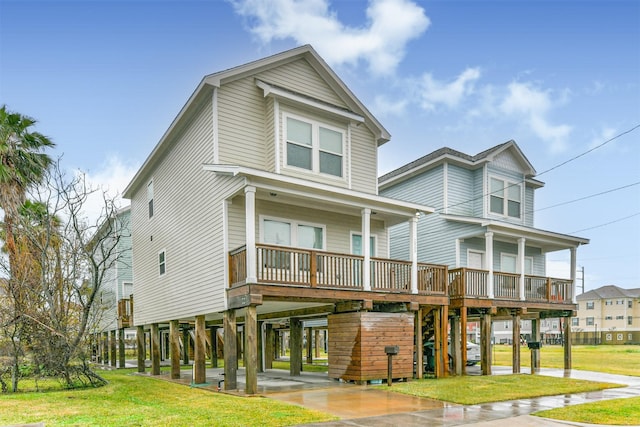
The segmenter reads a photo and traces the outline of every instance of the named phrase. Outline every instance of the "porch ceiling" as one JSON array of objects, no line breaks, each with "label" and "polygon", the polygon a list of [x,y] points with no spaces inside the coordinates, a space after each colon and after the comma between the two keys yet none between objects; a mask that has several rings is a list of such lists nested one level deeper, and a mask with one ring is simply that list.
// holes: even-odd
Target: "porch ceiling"
[{"label": "porch ceiling", "polygon": [[527,227],[494,220],[480,218],[451,215],[443,215],[443,217],[449,221],[471,224],[475,224],[478,226],[477,233],[471,233],[460,238],[471,238],[473,237],[484,238],[484,232],[493,232],[495,240],[517,243],[518,239],[525,238],[527,246],[532,246],[541,248],[545,252],[551,252],[573,248],[589,243],[589,239],[543,230],[531,227]]},{"label": "porch ceiling", "polygon": [[246,177],[246,186],[254,186],[256,190],[256,197],[260,199],[274,201],[285,204],[341,213],[360,217],[362,209],[372,209],[372,218],[385,221],[388,226],[404,222],[418,214],[428,214],[433,213],[434,209],[427,206],[398,200],[330,185],[244,167],[224,165],[205,165],[204,169],[215,173]]}]

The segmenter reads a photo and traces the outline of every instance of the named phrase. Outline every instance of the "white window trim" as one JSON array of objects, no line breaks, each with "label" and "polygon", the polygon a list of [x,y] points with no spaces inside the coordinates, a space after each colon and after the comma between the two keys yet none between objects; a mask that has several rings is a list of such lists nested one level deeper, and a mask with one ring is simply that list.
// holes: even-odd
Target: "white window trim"
[{"label": "white window trim", "polygon": [[[146,198],[146,208],[148,220],[152,220],[155,216],[156,209],[155,198],[155,186],[154,181],[156,180],[152,177],[147,183],[146,190],[147,197]],[[149,214],[149,202],[153,202],[153,212],[150,216]],[[152,197],[149,197],[149,186],[151,186],[152,193]]]},{"label": "white window trim", "polygon": [[486,257],[486,252],[481,250],[471,249],[467,249],[467,257],[466,262],[467,268],[472,268],[469,265],[470,253],[477,253],[482,255],[482,265],[480,269],[485,270],[487,269],[486,262],[487,262]]},{"label": "white window trim", "polygon": [[[131,285],[132,289],[133,287],[133,281],[123,281],[122,284],[122,298],[128,298],[129,296],[130,295],[125,295],[124,293],[126,285]],[[165,262],[166,260],[166,254],[165,256]]]},{"label": "white window trim", "polygon": [[[374,255],[371,256],[373,257],[377,257],[378,255],[377,244],[378,246],[378,238],[377,234],[371,233],[369,238],[373,238],[374,242],[373,249]],[[353,249],[353,236],[357,235],[358,236],[362,237],[362,232],[360,231],[350,231],[350,254],[354,254]]]},{"label": "white window trim", "polygon": [[[282,168],[286,170],[292,170],[309,174],[313,174],[337,181],[347,183],[347,160],[348,132],[347,125],[343,128],[302,115],[294,113],[281,109],[282,119],[282,136],[281,140],[283,163]],[[312,153],[311,170],[294,166],[288,164],[287,151],[287,118],[290,118],[311,124],[312,128],[312,143],[311,147]],[[342,134],[342,172],[341,176],[334,175],[320,172],[320,165],[319,126]]]},{"label": "white window trim", "polygon": [[[158,276],[161,277],[166,276],[167,272],[167,258],[166,249],[163,249],[157,252],[157,257],[158,265],[157,263],[158,270]],[[160,260],[159,256],[163,253],[164,253],[164,273],[160,273]]]},{"label": "white window trim", "polygon": [[[326,225],[306,221],[302,221],[286,218],[263,215],[259,215],[260,228],[259,233],[260,242],[267,244],[264,240],[264,221],[267,220],[276,221],[290,224],[291,228],[291,233],[290,237],[291,243],[290,247],[294,247],[298,248],[297,244],[298,242],[297,237],[297,227],[301,225],[306,226],[322,228],[323,232],[323,237],[322,248],[316,250],[326,251],[327,245],[327,238]],[[269,243],[270,245],[283,246],[287,247],[288,246]],[[309,249],[308,247],[303,249]]]},{"label": "white window trim", "polygon": [[[489,175],[488,180],[488,191],[484,194],[488,194],[487,201],[487,211],[490,215],[501,218],[506,218],[514,220],[524,221],[524,202],[525,196],[523,183],[514,181],[498,175]],[[491,180],[493,179],[498,180],[503,182],[503,189],[504,193],[503,198],[503,214],[498,213],[491,211],[491,198],[494,194],[491,190]],[[512,185],[517,185],[520,190],[520,206],[519,217],[508,216],[508,201],[510,200],[508,197],[508,190]]]}]

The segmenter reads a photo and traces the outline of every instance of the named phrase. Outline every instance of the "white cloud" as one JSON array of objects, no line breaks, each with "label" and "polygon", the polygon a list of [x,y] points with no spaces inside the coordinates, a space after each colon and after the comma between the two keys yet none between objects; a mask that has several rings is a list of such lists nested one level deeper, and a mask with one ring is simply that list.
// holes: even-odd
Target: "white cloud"
[{"label": "white cloud", "polygon": [[548,114],[553,108],[566,102],[568,95],[566,91],[562,92],[556,99],[552,98],[553,92],[549,90],[544,90],[537,87],[532,83],[511,82],[507,87],[507,94],[499,107],[501,112],[509,116],[518,117],[524,120],[535,134],[542,139],[551,144],[551,151],[556,153],[564,151],[567,147],[567,139],[572,130],[571,126],[564,124],[553,125],[548,118]]},{"label": "white cloud", "polygon": [[99,170],[93,171],[85,172],[86,181],[90,187],[96,189],[88,198],[84,206],[84,214],[89,220],[94,221],[100,218],[101,212],[104,207],[104,203],[103,194],[110,198],[114,198],[118,207],[123,207],[128,205],[130,201],[122,199],[122,193],[138,169],[140,165],[136,164],[127,164],[121,159],[113,155],[104,162]]},{"label": "white cloud", "polygon": [[273,40],[290,38],[301,44],[311,44],[330,65],[355,64],[361,60],[368,63],[370,71],[376,74],[392,74],[405,54],[405,45],[411,40],[421,35],[430,26],[430,21],[421,7],[409,0],[371,0],[366,10],[367,26],[351,27],[341,23],[336,13],[330,10],[328,0],[231,0],[237,13],[247,19],[250,29],[262,42],[267,43]]},{"label": "white cloud", "polygon": [[409,104],[409,99],[392,100],[384,95],[379,95],[375,97],[372,110],[374,111],[376,115],[384,116],[388,116],[392,115],[399,116],[405,113],[406,109]]},{"label": "white cloud", "polygon": [[479,68],[466,68],[454,81],[447,83],[435,80],[429,72],[423,75],[420,83],[421,89],[420,95],[422,108],[429,111],[435,110],[438,104],[443,104],[449,108],[456,107],[460,102],[464,96],[473,92],[475,82],[479,79],[481,74]]}]

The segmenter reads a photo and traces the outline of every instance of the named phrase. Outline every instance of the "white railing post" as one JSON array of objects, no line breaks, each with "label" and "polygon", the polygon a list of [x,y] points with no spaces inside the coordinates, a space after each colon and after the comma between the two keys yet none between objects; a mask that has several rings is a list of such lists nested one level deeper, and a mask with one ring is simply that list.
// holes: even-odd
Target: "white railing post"
[{"label": "white railing post", "polygon": [[417,231],[418,217],[417,215],[409,219],[410,229],[410,249],[411,271],[411,294],[418,294],[418,269],[417,260],[418,256],[417,251]]},{"label": "white railing post", "polygon": [[570,248],[571,260],[570,259],[571,267],[571,272],[570,277],[571,281],[572,303],[575,304],[577,303],[576,286],[576,279],[577,257],[577,247],[572,247],[574,248]]},{"label": "white railing post", "polygon": [[247,186],[245,189],[245,219],[246,241],[246,264],[247,272],[246,283],[257,283],[257,274],[256,270],[257,266],[256,234],[255,227],[255,198],[256,188],[252,186]]},{"label": "white railing post", "polygon": [[370,244],[370,223],[371,209],[366,208],[361,211],[362,219],[362,250],[364,259],[362,276],[363,278],[363,290],[367,291],[371,291],[370,274],[371,269]]},{"label": "white railing post", "polygon": [[486,258],[488,274],[487,281],[488,293],[488,297],[493,299],[495,295],[494,288],[494,280],[493,257],[493,232],[485,232],[485,244]]},{"label": "white railing post", "polygon": [[526,299],[525,294],[525,256],[526,238],[518,238],[518,269],[520,274],[519,281],[519,294],[520,300],[524,301]]}]

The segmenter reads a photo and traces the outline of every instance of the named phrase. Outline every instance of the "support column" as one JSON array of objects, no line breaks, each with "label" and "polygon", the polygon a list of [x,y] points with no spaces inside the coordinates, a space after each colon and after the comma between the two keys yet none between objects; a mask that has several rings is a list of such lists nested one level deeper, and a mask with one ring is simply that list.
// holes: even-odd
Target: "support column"
[{"label": "support column", "polygon": [[194,366],[194,384],[204,384],[206,381],[206,365],[205,361],[206,353],[206,336],[205,315],[197,315],[195,321],[195,331]]},{"label": "support column", "polygon": [[423,312],[420,307],[415,313],[415,328],[414,332],[415,340],[416,370],[415,375],[417,379],[422,379],[424,375],[424,347],[422,331],[423,319]]},{"label": "support column", "polygon": [[246,258],[246,264],[247,272],[246,283],[257,283],[257,274],[256,270],[257,266],[256,247],[255,213],[255,202],[256,188],[252,186],[247,186],[245,189],[245,214]]},{"label": "support column", "polygon": [[460,268],[461,266],[461,239],[456,239],[455,242],[455,268]]},{"label": "support column", "polygon": [[267,323],[265,327],[265,369],[272,369],[274,356],[277,352],[276,345],[276,335],[272,324]]},{"label": "support column", "polygon": [[572,368],[572,362],[571,325],[571,317],[564,317],[564,325],[564,341],[563,345],[564,349],[564,370],[569,372]]},{"label": "support column", "polygon": [[182,350],[183,363],[184,365],[188,365],[190,361],[189,353],[190,341],[189,325],[185,324],[184,324],[182,328],[182,339],[183,343]]},{"label": "support column", "polygon": [[150,341],[151,343],[151,375],[160,375],[160,345],[159,326],[156,322],[151,325]]},{"label": "support column", "polygon": [[308,327],[306,330],[306,363],[309,364],[313,364],[313,356],[312,352],[313,348],[312,333],[312,328]]},{"label": "support column", "polygon": [[441,343],[442,349],[443,369],[442,376],[445,377],[449,376],[449,362],[448,339],[449,324],[448,315],[448,305],[446,305],[441,307],[441,336],[442,338]]},{"label": "support column", "polygon": [[572,285],[572,303],[575,304],[577,303],[576,280],[577,258],[577,248],[570,248],[571,260],[570,259],[571,264],[570,277]]},{"label": "support column", "polygon": [[237,330],[235,310],[226,310],[223,315],[224,335],[224,371],[225,375],[224,382],[224,390],[233,390],[237,389],[237,347],[236,336]]},{"label": "support column", "polygon": [[417,247],[418,233],[417,234],[418,217],[416,216],[411,218],[409,222],[410,226],[410,249],[411,271],[411,291],[414,295],[418,293],[418,251]]},{"label": "support column", "polygon": [[121,368],[125,368],[126,363],[125,350],[125,330],[126,329],[122,328],[118,330],[118,340],[119,362],[119,367]]},{"label": "support column", "polygon": [[110,330],[110,352],[111,350],[110,364],[113,368],[117,366],[117,345],[116,330],[112,330],[111,332]]},{"label": "support column", "polygon": [[[539,372],[540,366],[540,350],[536,349],[531,349],[531,374],[535,374]],[[536,318],[531,320],[532,338],[534,342],[540,343],[540,319]]]},{"label": "support column", "polygon": [[515,374],[520,373],[521,361],[520,329],[521,331],[520,324],[521,316],[519,311],[517,309],[512,317],[512,372]]},{"label": "support column", "polygon": [[493,255],[493,232],[485,232],[485,247],[486,259],[488,274],[487,282],[488,292],[488,298],[494,298],[495,294],[494,289],[494,278]]},{"label": "support column", "polygon": [[371,210],[367,208],[361,210],[362,220],[362,250],[364,259],[362,276],[363,282],[363,290],[367,291],[371,291],[371,282],[370,284],[371,276],[370,243],[370,222]]},{"label": "support column", "polygon": [[181,358],[180,345],[180,341],[179,320],[170,320],[170,332],[169,336],[170,342],[170,349],[171,371],[171,379],[180,379],[180,366]]},{"label": "support column", "polygon": [[460,308],[460,317],[461,339],[461,348],[460,356],[462,368],[462,375],[466,375],[466,366],[468,358],[467,351],[467,308],[464,306]]},{"label": "support column", "polygon": [[481,367],[482,375],[491,375],[492,372],[491,367],[491,323],[492,325],[491,315],[487,312],[483,314],[482,313],[480,325],[481,329],[481,340],[480,344],[481,348]]},{"label": "support column", "polygon": [[460,376],[464,368],[461,362],[461,349],[464,344],[464,340],[461,340],[460,319],[458,315],[452,317],[451,324],[451,348],[453,353],[454,369],[454,374]]},{"label": "support column", "polygon": [[442,378],[444,369],[443,367],[442,346],[442,338],[440,333],[441,331],[441,310],[437,309],[433,310],[434,332],[434,343],[433,347],[434,351],[434,373],[437,378]]},{"label": "support column", "polygon": [[257,322],[257,373],[264,373],[264,354],[263,350],[264,346],[264,321]]},{"label": "support column", "polygon": [[101,335],[103,336],[102,340],[103,346],[102,345],[103,359],[103,364],[108,365],[109,363],[109,336],[108,332],[105,332]]},{"label": "support column", "polygon": [[146,351],[144,326],[140,325],[141,326],[137,326],[136,333],[136,342],[137,364],[137,372],[144,373],[145,371]]},{"label": "support column", "polygon": [[290,318],[290,376],[299,376],[301,372],[302,360],[302,321],[298,318]]},{"label": "support column", "polygon": [[320,334],[320,330],[316,329],[315,331],[314,329],[314,333],[315,353],[315,358],[318,359],[320,358]]},{"label": "support column", "polygon": [[217,351],[218,353],[217,338],[217,327],[211,327],[210,329],[211,351],[211,367],[214,368],[218,368],[218,356]]},{"label": "support column", "polygon": [[519,238],[518,241],[517,270],[520,274],[519,281],[519,294],[520,300],[524,301],[526,299],[525,292],[525,260],[526,238]]},{"label": "support column", "polygon": [[257,320],[256,305],[251,305],[246,307],[244,331],[245,345],[244,343],[245,353],[245,358],[246,362],[245,367],[245,393],[251,395],[257,393],[257,363],[258,365],[257,336],[258,331],[257,324]]}]

